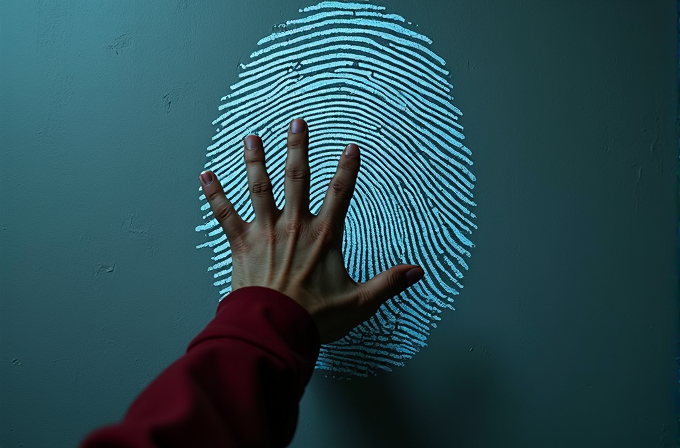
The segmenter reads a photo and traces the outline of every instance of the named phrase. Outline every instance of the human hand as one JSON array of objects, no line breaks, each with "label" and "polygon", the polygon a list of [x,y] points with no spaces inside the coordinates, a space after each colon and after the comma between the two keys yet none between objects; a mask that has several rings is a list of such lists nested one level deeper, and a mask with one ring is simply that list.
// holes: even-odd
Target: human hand
[{"label": "human hand", "polygon": [[249,286],[262,286],[276,290],[292,298],[308,311],[317,325],[322,343],[335,341],[372,316],[384,302],[398,294],[422,278],[425,272],[416,265],[397,265],[381,273],[364,283],[357,283],[349,275],[345,267],[342,246],[345,219],[354,190],[360,165],[359,149],[356,144],[347,145],[341,156],[336,173],[331,182],[318,215],[314,215],[309,211],[310,183],[310,170],[308,156],[308,131],[306,122],[296,118],[289,127],[287,141],[288,152],[285,170],[285,204],[282,211],[278,209],[274,200],[271,182],[265,167],[265,157],[262,140],[253,134],[245,137],[245,159],[250,195],[256,218],[248,224],[241,218],[227,198],[217,177],[209,170],[200,175],[203,190],[215,217],[221,225],[230,244],[232,253],[232,291]]}]

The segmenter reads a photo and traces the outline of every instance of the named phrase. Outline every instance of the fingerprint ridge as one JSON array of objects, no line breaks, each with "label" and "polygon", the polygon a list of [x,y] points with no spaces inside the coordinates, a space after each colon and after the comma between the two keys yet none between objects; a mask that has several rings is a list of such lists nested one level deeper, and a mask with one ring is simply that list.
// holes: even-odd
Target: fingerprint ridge
[{"label": "fingerprint ridge", "polygon": [[[362,283],[395,264],[416,264],[424,267],[427,276],[414,286],[385,302],[372,317],[335,343],[322,345],[316,367],[338,378],[363,377],[400,368],[426,345],[432,328],[436,328],[446,310],[454,310],[454,298],[459,295],[473,244],[469,237],[476,228],[473,195],[472,151],[464,144],[465,136],[460,120],[463,114],[453,103],[452,88],[445,60],[428,48],[433,40],[409,28],[413,23],[379,5],[326,1],[298,10],[303,16],[279,24],[271,34],[261,39],[247,62],[239,65],[238,79],[221,99],[205,166],[216,174],[239,214],[248,222],[255,218],[242,165],[242,138],[250,132],[262,137],[276,205],[284,207],[283,170],[286,152],[285,131],[291,118],[304,117],[312,130],[310,141],[310,211],[317,214],[344,145],[352,140],[362,148],[362,165],[345,223],[342,248],[349,276]],[[207,241],[196,246],[200,249],[210,248],[212,264],[208,269],[221,298],[231,290],[232,266],[230,245],[209,207],[205,195],[199,194],[204,223],[194,229],[206,234]]]}]

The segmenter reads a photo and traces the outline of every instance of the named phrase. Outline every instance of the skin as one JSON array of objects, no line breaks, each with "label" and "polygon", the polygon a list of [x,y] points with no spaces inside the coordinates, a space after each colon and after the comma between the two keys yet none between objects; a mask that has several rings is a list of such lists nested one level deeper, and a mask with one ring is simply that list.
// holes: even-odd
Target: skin
[{"label": "skin", "polygon": [[344,336],[356,326],[371,317],[385,301],[399,294],[424,276],[423,269],[412,264],[397,265],[380,273],[364,283],[355,282],[345,269],[342,245],[345,219],[353,195],[360,166],[359,146],[352,143],[345,148],[318,215],[313,215],[309,210],[310,186],[310,170],[308,156],[309,129],[303,119],[295,119],[289,126],[287,138],[287,154],[284,185],[285,205],[282,211],[276,207],[270,179],[265,167],[265,153],[261,139],[253,134],[244,138],[244,153],[250,196],[256,217],[251,223],[245,222],[235,210],[214,173],[207,171],[200,174],[201,184],[214,215],[221,225],[231,246],[233,263],[232,291],[249,286],[262,286],[276,290],[292,298],[309,312],[318,328],[322,343],[332,342]]}]

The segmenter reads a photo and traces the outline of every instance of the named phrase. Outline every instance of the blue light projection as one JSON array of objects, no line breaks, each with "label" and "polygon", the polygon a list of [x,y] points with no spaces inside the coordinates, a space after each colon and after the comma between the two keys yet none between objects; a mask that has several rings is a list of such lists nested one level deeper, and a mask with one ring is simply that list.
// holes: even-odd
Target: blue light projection
[{"label": "blue light projection", "polygon": [[[242,139],[251,132],[262,137],[277,207],[284,207],[283,189],[287,126],[292,118],[304,118],[310,127],[311,211],[317,215],[345,144],[355,141],[362,149],[362,164],[345,226],[343,249],[347,271],[354,280],[362,283],[395,264],[410,263],[422,266],[427,274],[420,283],[385,303],[374,316],[341,340],[323,346],[316,367],[336,377],[369,376],[402,365],[423,347],[444,309],[453,309],[453,297],[458,294],[473,244],[468,237],[476,227],[472,210],[475,177],[468,168],[473,165],[460,122],[461,111],[454,106],[444,60],[428,48],[432,40],[412,30],[412,23],[374,4],[327,1],[299,10],[303,17],[280,24],[274,33],[260,40],[248,63],[240,65],[239,81],[231,86],[231,93],[223,97],[212,145],[208,146],[205,168],[215,172],[237,210],[246,221],[254,220],[243,162]],[[212,248],[214,264],[210,268],[221,298],[231,291],[231,266],[230,244],[212,213],[204,195],[200,195],[205,222],[195,230],[206,233],[208,241],[196,248]]]}]

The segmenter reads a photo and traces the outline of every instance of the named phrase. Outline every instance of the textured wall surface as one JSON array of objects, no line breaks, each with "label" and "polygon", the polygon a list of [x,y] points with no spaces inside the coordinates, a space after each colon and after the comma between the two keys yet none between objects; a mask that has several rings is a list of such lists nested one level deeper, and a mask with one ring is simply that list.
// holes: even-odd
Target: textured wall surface
[{"label": "textured wall surface", "polygon": [[[417,2],[384,0],[379,4],[417,24],[450,69],[456,104],[462,111],[467,145],[474,149],[476,233],[474,255],[459,298],[420,352],[404,368],[372,378],[337,381],[316,373],[303,400],[295,447],[437,447],[648,447],[676,445],[674,342],[677,328],[677,276],[675,268],[676,72],[676,4],[671,1],[451,1]],[[203,167],[221,95],[237,80],[237,66],[279,22],[295,17],[297,9],[317,2],[59,1],[0,0],[0,447],[73,447],[91,428],[120,419],[132,399],[178,355],[212,316],[217,303],[205,253],[194,248],[206,239],[193,228],[202,223],[197,176]]]}]

